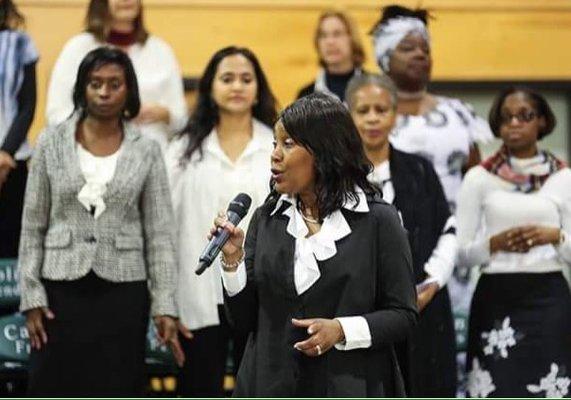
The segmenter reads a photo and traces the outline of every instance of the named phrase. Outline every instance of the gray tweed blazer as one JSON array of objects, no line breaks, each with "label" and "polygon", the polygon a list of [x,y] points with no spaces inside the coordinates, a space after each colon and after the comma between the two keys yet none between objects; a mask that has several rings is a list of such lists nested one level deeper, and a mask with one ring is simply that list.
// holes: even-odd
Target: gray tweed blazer
[{"label": "gray tweed blazer", "polygon": [[57,126],[48,128],[41,134],[32,160],[26,189],[19,256],[21,311],[49,305],[41,279],[68,281],[76,280],[93,271],[103,279],[115,282],[126,282],[148,280],[151,297],[151,315],[177,315],[175,300],[176,271],[172,231],[173,223],[171,200],[164,163],[158,144],[142,136],[136,127],[128,123],[124,125],[124,136],[123,150],[118,160],[115,174],[103,198],[107,208],[96,220],[79,202],[77,195],[85,183],[75,148],[75,133],[79,117],[74,116]]}]

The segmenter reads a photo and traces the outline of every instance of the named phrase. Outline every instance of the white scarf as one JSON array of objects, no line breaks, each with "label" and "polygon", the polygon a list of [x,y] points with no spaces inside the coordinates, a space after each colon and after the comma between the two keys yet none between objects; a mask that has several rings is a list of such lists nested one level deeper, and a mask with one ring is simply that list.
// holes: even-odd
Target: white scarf
[{"label": "white scarf", "polygon": [[419,18],[399,16],[401,17],[392,18],[378,27],[373,33],[373,42],[376,59],[378,64],[385,73],[389,73],[389,65],[391,54],[398,45],[408,34],[413,32],[421,34],[430,46],[430,37],[425,24]]}]

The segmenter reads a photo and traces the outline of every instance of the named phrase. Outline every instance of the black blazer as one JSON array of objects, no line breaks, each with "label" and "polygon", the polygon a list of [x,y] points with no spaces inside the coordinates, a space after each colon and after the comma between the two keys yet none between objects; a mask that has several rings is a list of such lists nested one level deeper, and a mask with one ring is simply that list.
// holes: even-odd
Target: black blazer
[{"label": "black blazer", "polygon": [[[404,391],[392,344],[404,338],[415,323],[417,317],[410,251],[406,237],[395,208],[379,199],[369,201],[370,212],[366,213],[353,212],[343,209],[342,212],[352,231],[349,235],[336,242],[337,254],[329,260],[318,262],[322,277],[309,289],[301,295],[297,295],[294,282],[294,258],[295,239],[286,232],[288,218],[282,214],[284,208],[292,205],[285,204],[272,217],[273,204],[267,204],[257,209],[251,221],[245,244],[247,276],[247,287],[234,297],[224,296],[232,322],[239,330],[251,332],[239,372],[234,396],[243,397],[289,397],[293,396],[310,397],[375,397],[404,395]],[[372,336],[372,348],[347,351],[330,350],[321,357],[311,358],[294,349],[292,344],[308,336],[305,330],[292,327],[291,318],[330,318],[361,315],[367,320]]]}]

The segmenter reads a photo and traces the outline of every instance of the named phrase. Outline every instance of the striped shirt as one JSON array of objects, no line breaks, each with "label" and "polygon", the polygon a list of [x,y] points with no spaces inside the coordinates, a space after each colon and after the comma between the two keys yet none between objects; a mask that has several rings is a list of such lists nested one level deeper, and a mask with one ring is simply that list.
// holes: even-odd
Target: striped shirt
[{"label": "striped shirt", "polygon": [[[38,60],[38,53],[36,48],[30,37],[25,33],[21,31],[5,29],[0,31],[0,145],[4,142],[11,126],[18,112],[18,96],[24,77],[24,67]],[[28,143],[24,142],[16,153],[15,158],[20,160],[29,158],[31,155],[31,149]]]}]

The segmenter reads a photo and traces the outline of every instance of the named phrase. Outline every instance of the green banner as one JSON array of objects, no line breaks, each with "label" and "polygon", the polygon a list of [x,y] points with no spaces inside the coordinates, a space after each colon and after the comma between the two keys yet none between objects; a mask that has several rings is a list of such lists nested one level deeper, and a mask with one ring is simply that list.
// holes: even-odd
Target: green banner
[{"label": "green banner", "polygon": [[17,282],[17,259],[0,259],[0,307],[16,306],[19,304],[20,296],[19,288]]},{"label": "green banner", "polygon": [[28,333],[25,324],[25,317],[19,313],[6,316],[0,318],[0,361],[16,361],[25,362],[28,360],[30,349],[30,345]]},{"label": "green banner", "polygon": [[[28,333],[25,323],[25,318],[20,312],[2,317],[0,317],[0,364],[13,363],[27,363],[30,351],[30,345]],[[165,344],[161,346],[156,338],[156,328],[151,321],[147,334],[146,353],[146,363],[150,366],[168,371],[174,371],[176,367],[174,360],[170,351]]]}]

